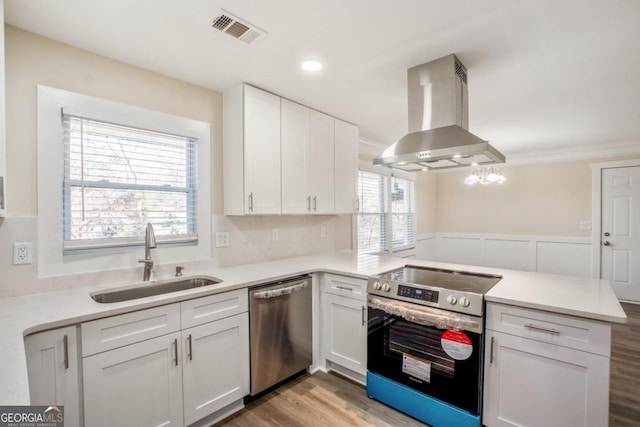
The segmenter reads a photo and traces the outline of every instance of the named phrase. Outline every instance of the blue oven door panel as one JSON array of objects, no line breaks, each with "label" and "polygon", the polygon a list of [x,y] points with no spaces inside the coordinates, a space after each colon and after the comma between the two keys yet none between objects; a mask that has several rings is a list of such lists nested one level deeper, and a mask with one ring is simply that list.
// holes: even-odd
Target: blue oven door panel
[{"label": "blue oven door panel", "polygon": [[392,407],[434,427],[481,427],[480,416],[448,404],[372,372],[367,371],[367,380],[366,391],[368,396]]}]

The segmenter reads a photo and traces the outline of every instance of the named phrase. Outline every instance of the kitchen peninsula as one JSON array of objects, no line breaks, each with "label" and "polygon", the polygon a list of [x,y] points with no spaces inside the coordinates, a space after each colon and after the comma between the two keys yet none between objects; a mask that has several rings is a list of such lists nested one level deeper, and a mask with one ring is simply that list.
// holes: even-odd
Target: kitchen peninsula
[{"label": "kitchen peninsula", "polygon": [[625,323],[626,317],[608,282],[604,280],[572,277],[416,260],[408,260],[384,256],[358,255],[354,252],[346,251],[331,254],[308,256],[227,268],[202,268],[197,271],[189,271],[186,276],[203,275],[215,277],[223,281],[219,285],[110,304],[98,304],[90,298],[91,293],[116,286],[114,285],[89,286],[75,289],[10,298],[0,300],[0,310],[3,320],[0,326],[0,336],[5,344],[0,350],[0,358],[3,362],[0,372],[4,384],[0,392],[0,403],[4,405],[29,404],[29,392],[24,344],[24,337],[35,333],[84,323],[95,320],[235,290],[245,289],[259,284],[292,276],[309,273],[314,273],[314,363],[310,370],[324,369],[319,353],[321,345],[318,300],[319,293],[315,277],[327,273],[360,279],[409,264],[501,275],[502,279],[485,296],[490,317],[493,307],[526,310],[532,314],[557,315],[572,319],[591,322],[607,330],[610,322]]}]

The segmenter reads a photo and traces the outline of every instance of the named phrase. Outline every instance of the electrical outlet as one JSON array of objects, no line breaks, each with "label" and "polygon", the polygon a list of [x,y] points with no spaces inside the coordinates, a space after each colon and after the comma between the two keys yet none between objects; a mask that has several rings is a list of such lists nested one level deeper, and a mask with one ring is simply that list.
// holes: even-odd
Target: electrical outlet
[{"label": "electrical outlet", "polygon": [[272,241],[278,241],[279,239],[279,229],[277,228],[273,228],[272,231]]},{"label": "electrical outlet", "polygon": [[13,265],[23,265],[32,263],[32,242],[21,242],[19,243],[14,243],[13,252]]},{"label": "electrical outlet", "polygon": [[229,232],[216,232],[215,237],[216,237],[215,242],[216,247],[227,247],[230,245],[230,241]]},{"label": "electrical outlet", "polygon": [[321,238],[325,238],[327,237],[327,233],[326,228],[325,226],[321,226],[320,230],[320,234]]},{"label": "electrical outlet", "polygon": [[591,230],[591,222],[589,221],[580,221],[579,226],[581,230]]}]

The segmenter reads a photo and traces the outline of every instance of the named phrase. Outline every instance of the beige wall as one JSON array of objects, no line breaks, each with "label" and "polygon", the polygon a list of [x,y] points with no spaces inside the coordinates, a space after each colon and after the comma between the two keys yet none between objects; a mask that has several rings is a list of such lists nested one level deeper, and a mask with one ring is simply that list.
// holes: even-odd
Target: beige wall
[{"label": "beige wall", "polygon": [[[536,235],[559,236],[591,236],[590,230],[580,230],[580,221],[591,221],[591,164],[615,159],[597,159],[557,163],[500,167],[507,180],[504,184],[484,186],[469,186],[462,183],[469,171],[433,174],[431,179],[423,178],[430,173],[420,173],[417,186],[418,210],[418,234],[437,232]],[[428,209],[429,203],[434,203],[433,209]]]},{"label": "beige wall", "polygon": [[[7,159],[7,204],[9,216],[37,216],[36,166],[36,86],[40,84],[125,103],[211,123],[212,153],[212,182],[222,183],[221,142],[222,97],[220,93],[176,80],[85,51],[5,25],[6,49]],[[212,213],[222,213],[221,185],[212,185]]]}]

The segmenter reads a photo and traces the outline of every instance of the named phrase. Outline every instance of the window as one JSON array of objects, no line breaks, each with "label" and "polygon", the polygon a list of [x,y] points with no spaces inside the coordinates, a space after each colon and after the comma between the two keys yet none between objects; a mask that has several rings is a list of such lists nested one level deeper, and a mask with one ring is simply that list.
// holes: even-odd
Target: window
[{"label": "window", "polygon": [[191,138],[133,128],[64,114],[62,118],[64,131],[65,167],[63,190],[64,250],[111,246],[123,246],[140,242],[147,222],[153,223],[157,241],[193,241],[197,240],[195,211],[197,196],[195,173],[196,157],[196,141]]},{"label": "window", "polygon": [[143,239],[146,222],[152,222],[159,246],[152,251],[157,263],[198,261],[211,259],[211,182],[210,123],[99,98],[39,85],[37,105],[37,123],[38,271],[39,277],[46,277],[139,267],[138,259],[143,255]]},{"label": "window", "polygon": [[391,252],[414,247],[414,226],[415,222],[414,201],[414,177],[407,174],[392,173],[378,168],[374,171],[360,169],[358,177],[358,188],[360,207],[356,220],[356,237],[358,252],[367,253]]}]

